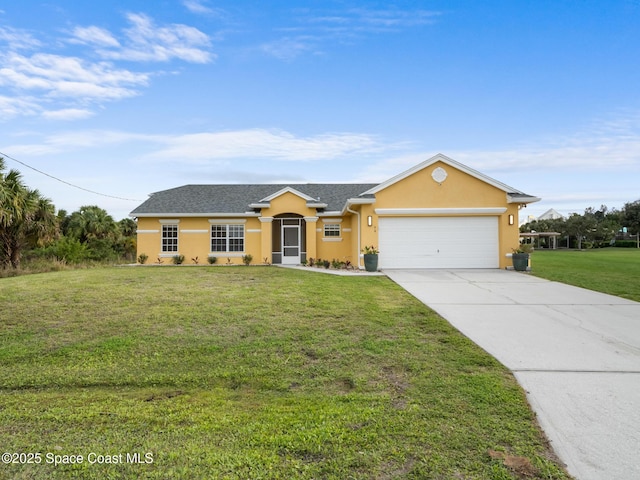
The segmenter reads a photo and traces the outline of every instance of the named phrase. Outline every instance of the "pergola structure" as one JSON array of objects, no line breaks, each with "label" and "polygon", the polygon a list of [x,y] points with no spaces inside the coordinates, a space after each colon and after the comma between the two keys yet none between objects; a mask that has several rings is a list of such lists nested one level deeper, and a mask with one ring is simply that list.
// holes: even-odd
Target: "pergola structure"
[{"label": "pergola structure", "polygon": [[557,237],[561,236],[561,233],[557,232],[531,232],[529,233],[520,233],[521,239],[526,239],[530,240],[526,243],[532,243],[535,247],[540,248],[540,238],[549,238],[550,240],[548,244],[551,249],[557,249]]}]

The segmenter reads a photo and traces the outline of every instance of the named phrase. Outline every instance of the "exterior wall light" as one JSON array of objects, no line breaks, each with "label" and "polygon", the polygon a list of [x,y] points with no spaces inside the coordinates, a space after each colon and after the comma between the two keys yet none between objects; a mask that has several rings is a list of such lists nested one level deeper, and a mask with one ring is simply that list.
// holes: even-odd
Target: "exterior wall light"
[{"label": "exterior wall light", "polygon": [[370,228],[372,225],[372,217],[370,214],[367,218],[367,224]]},{"label": "exterior wall light", "polygon": [[514,216],[513,214],[509,214],[508,219],[508,221],[509,225],[514,225]]}]

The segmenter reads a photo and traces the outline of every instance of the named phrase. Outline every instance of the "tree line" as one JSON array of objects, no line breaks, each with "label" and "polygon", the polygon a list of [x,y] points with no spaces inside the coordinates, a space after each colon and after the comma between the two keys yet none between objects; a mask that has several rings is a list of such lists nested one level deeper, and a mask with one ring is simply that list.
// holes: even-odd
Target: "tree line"
[{"label": "tree line", "polygon": [[620,209],[610,209],[604,205],[597,209],[591,207],[586,209],[583,214],[573,213],[566,218],[535,220],[520,226],[520,232],[558,232],[565,240],[564,246],[581,249],[586,248],[598,248],[611,246],[632,247],[639,247],[640,237],[640,199],[626,204]]},{"label": "tree line", "polygon": [[56,211],[55,206],[36,189],[31,189],[25,185],[19,171],[11,169],[7,173],[4,159],[0,157],[0,269],[18,269],[25,254],[34,257],[50,258],[69,263],[78,263],[86,261],[116,261],[122,259],[135,259],[136,245],[136,222],[128,218],[117,222],[103,209],[97,206],[84,206],[69,215],[65,210]]}]

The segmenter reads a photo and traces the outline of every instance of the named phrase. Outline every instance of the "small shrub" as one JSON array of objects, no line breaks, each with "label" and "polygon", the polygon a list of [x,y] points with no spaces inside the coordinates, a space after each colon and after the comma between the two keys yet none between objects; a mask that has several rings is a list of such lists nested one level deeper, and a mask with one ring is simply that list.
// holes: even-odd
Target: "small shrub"
[{"label": "small shrub", "polygon": [[331,264],[329,260],[324,260],[323,263],[325,269],[328,269],[329,268]]},{"label": "small shrub", "polygon": [[309,266],[312,267],[314,266],[315,262],[314,258],[310,258],[308,262]]},{"label": "small shrub", "polygon": [[198,265],[199,263],[199,257],[197,256],[193,258],[191,258],[191,259],[194,264]]},{"label": "small shrub", "polygon": [[173,264],[178,265],[182,264],[184,262],[185,258],[185,256],[180,254],[181,255],[176,255],[172,257],[172,260]]},{"label": "small shrub", "polygon": [[138,257],[137,259],[138,263],[143,264],[145,264],[148,259],[148,255],[144,254],[146,253],[141,253]]},{"label": "small shrub", "polygon": [[159,256],[157,259],[157,264],[163,264],[163,258],[162,260]]},{"label": "small shrub", "polygon": [[217,261],[217,257],[213,256],[209,256],[208,259],[207,258],[209,264],[212,265],[216,263]]},{"label": "small shrub", "polygon": [[242,256],[242,261],[245,265],[249,266],[253,259],[253,258],[251,254],[247,254]]},{"label": "small shrub", "polygon": [[74,238],[62,237],[46,249],[47,255],[69,264],[77,264],[89,259],[89,254],[88,249],[85,244]]},{"label": "small shrub", "polygon": [[614,245],[615,247],[626,248],[636,248],[638,243],[634,240],[616,240]]},{"label": "small shrub", "polygon": [[309,262],[305,259],[301,261],[301,265],[306,266],[308,263]]},{"label": "small shrub", "polygon": [[341,269],[343,268],[345,264],[341,261],[336,259],[331,260],[331,264],[332,268],[337,269]]}]

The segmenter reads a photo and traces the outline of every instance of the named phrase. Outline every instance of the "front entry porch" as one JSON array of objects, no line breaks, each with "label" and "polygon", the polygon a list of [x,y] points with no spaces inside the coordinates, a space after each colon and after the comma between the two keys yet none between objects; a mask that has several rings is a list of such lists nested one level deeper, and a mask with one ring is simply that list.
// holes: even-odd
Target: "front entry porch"
[{"label": "front entry porch", "polygon": [[297,265],[306,260],[307,256],[306,245],[306,220],[301,216],[293,214],[284,214],[274,218],[272,225],[272,261],[274,264],[293,265]]}]

